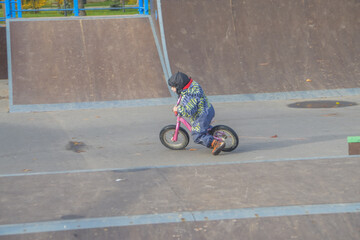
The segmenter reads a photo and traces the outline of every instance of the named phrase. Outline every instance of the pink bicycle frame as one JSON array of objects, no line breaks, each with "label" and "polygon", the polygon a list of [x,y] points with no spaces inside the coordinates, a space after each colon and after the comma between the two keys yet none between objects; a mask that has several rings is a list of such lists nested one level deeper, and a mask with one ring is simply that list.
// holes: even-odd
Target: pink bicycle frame
[{"label": "pink bicycle frame", "polygon": [[[173,136],[171,140],[174,142],[176,142],[178,139],[178,134],[180,126],[180,125],[182,122],[191,133],[191,131],[192,127],[190,123],[189,123],[181,116],[177,113],[174,114],[177,116],[177,122],[175,131]],[[220,137],[214,136],[214,138],[220,141],[224,141],[223,140],[220,135]],[[179,105],[181,100],[181,96],[180,96],[177,102],[177,106]]]},{"label": "pink bicycle frame", "polygon": [[[171,139],[174,143],[175,142],[178,140],[178,134],[181,122],[182,123],[183,123],[191,133],[191,130],[192,126],[182,117],[177,113],[174,114],[177,116],[177,122],[175,132],[173,138]],[[180,96],[177,102],[177,103],[176,107],[177,106],[179,105],[181,100],[181,96]]]}]

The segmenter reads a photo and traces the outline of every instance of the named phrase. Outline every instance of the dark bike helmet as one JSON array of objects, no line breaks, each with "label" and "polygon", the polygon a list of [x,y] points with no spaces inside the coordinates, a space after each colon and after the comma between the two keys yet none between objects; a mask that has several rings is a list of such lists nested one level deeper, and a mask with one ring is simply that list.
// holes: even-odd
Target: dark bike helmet
[{"label": "dark bike helmet", "polygon": [[181,95],[180,94],[184,87],[190,82],[190,78],[185,74],[181,72],[178,72],[174,74],[168,79],[168,85],[171,87],[175,87],[176,89],[177,94]]}]

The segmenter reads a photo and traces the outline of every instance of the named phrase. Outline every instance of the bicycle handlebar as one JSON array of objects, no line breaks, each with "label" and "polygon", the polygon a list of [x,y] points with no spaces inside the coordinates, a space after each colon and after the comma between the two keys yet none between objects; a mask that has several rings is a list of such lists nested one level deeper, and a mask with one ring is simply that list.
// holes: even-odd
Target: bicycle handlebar
[{"label": "bicycle handlebar", "polygon": [[[176,107],[177,105],[178,107],[181,101],[181,97],[182,99],[181,95],[180,95],[177,101]],[[175,116],[178,116],[178,112],[176,111],[174,112]]]},{"label": "bicycle handlebar", "polygon": [[181,103],[180,102],[182,97],[180,96],[182,95],[180,95],[177,101],[176,107],[177,106]]}]

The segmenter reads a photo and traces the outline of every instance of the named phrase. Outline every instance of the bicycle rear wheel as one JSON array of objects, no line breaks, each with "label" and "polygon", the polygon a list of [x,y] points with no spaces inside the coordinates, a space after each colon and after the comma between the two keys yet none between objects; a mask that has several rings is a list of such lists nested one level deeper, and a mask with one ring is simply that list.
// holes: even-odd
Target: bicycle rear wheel
[{"label": "bicycle rear wheel", "polygon": [[223,139],[223,140],[225,143],[225,148],[221,151],[228,152],[233,151],[238,145],[238,141],[239,143],[238,137],[235,131],[229,127],[224,125],[219,125],[214,127],[210,130],[210,134],[216,137]]},{"label": "bicycle rear wheel", "polygon": [[181,127],[180,128],[179,127],[178,138],[176,142],[172,141],[172,139],[175,133],[176,127],[176,125],[169,125],[167,126],[166,126],[161,130],[159,135],[161,143],[166,147],[173,150],[181,150],[183,149],[188,145],[189,141],[189,136],[185,129]]}]

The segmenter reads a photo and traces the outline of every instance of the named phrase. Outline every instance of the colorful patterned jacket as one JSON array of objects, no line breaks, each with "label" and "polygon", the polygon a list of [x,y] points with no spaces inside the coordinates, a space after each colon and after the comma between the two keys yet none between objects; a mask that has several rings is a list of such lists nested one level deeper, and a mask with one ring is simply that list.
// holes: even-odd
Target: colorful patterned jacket
[{"label": "colorful patterned jacket", "polygon": [[182,99],[178,107],[178,113],[182,116],[190,118],[192,124],[204,113],[212,106],[201,87],[198,83],[192,80],[191,79],[190,86],[186,86],[184,90],[181,93]]}]

